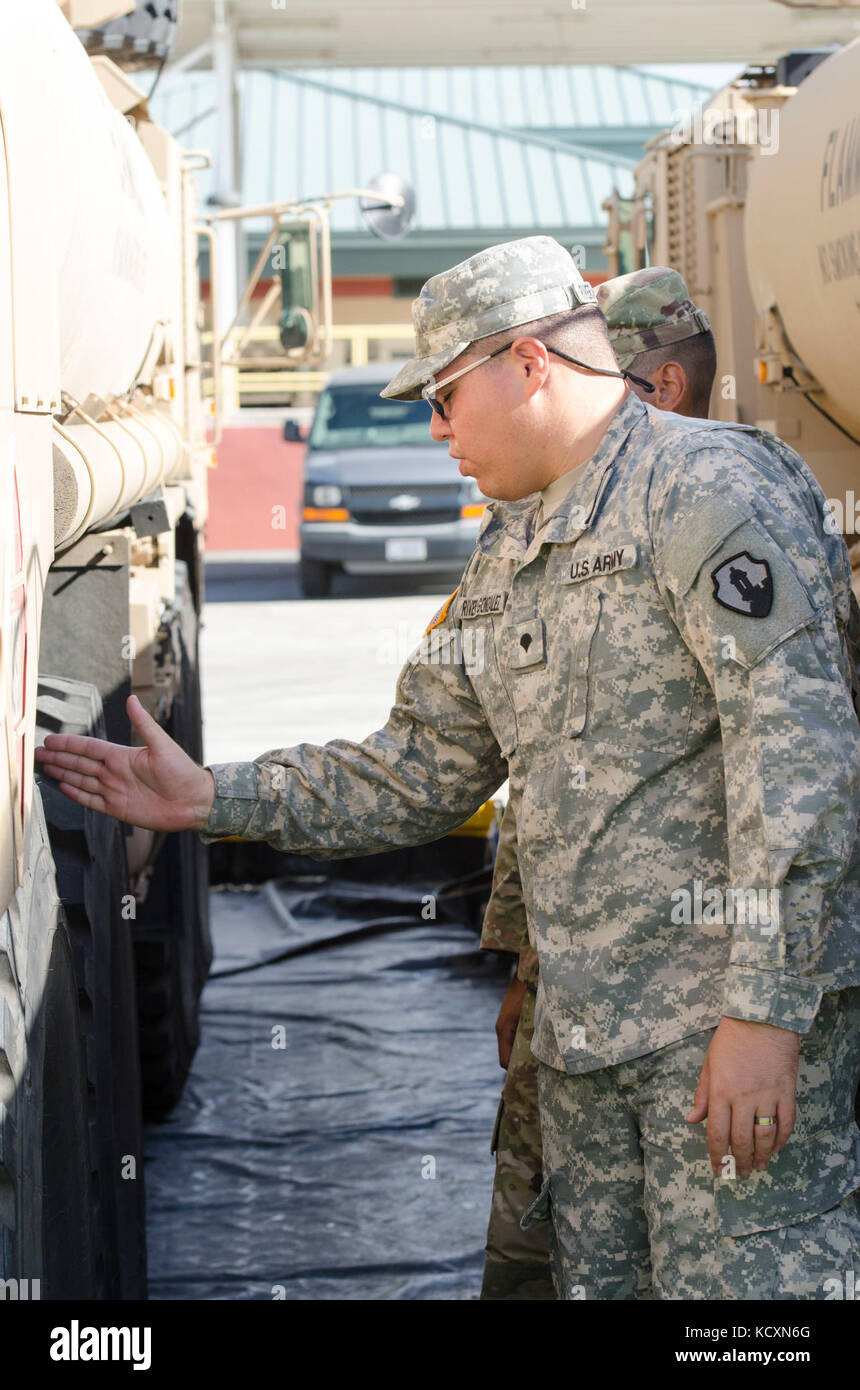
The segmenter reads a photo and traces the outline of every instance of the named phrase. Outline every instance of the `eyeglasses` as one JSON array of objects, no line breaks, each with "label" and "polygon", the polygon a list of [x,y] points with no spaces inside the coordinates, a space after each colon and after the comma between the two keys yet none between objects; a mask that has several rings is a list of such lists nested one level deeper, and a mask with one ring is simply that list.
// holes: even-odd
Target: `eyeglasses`
[{"label": "eyeglasses", "polygon": [[[422,388],[421,395],[430,405],[439,418],[447,421],[443,403],[435,399],[435,393],[441,388],[508,349],[516,339],[479,359],[439,382],[435,382]],[[546,349],[566,361],[596,374],[631,379],[637,382],[650,392],[654,391],[654,385],[634,375],[628,371],[615,371],[593,367],[565,353],[546,344],[542,344]]]},{"label": "eyeglasses", "polygon": [[435,393],[441,388],[508,349],[512,345],[509,343],[497,349],[492,353],[480,358],[442,380],[423,387],[421,393],[422,398],[429,403],[432,409],[442,420],[446,420],[444,403],[436,399]]}]

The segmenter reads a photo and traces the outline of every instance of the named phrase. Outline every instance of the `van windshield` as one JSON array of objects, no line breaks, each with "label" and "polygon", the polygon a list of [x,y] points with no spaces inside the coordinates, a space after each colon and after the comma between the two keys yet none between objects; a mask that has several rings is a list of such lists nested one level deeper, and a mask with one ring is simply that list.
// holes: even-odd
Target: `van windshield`
[{"label": "van windshield", "polygon": [[309,439],[311,449],[349,449],[353,448],[433,445],[439,447],[430,434],[431,411],[428,403],[420,399],[416,401],[384,400],[379,395],[382,383],[364,383],[324,389],[318,403]]}]

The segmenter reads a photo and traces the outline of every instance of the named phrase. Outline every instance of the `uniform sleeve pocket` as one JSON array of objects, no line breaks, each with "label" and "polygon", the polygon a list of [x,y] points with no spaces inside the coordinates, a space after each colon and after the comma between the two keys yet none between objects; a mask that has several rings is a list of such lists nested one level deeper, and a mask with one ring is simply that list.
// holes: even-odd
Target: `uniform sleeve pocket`
[{"label": "uniform sleeve pocket", "polygon": [[731,638],[731,659],[750,670],[790,636],[814,622],[819,615],[792,565],[784,556],[777,544],[755,520],[742,523],[703,563],[685,602],[696,605],[721,643]]}]

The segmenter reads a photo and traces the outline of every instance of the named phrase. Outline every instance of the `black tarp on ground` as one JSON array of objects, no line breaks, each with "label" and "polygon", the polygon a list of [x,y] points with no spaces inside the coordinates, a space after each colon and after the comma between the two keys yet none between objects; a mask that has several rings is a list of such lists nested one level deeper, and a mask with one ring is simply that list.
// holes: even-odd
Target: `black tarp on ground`
[{"label": "black tarp on ground", "polygon": [[[290,877],[252,890],[222,886],[211,893],[216,960],[201,1003],[202,1040],[183,1099],[166,1124],[148,1127],[146,1137],[150,1296],[157,1299],[269,1299],[326,1299],[466,1299],[478,1297],[493,1171],[489,1143],[503,1075],[498,1065],[494,1023],[509,971],[509,959],[479,951],[475,928],[449,920],[421,920],[425,887]],[[286,950],[290,958],[259,965]],[[380,920],[405,917],[405,926]]]}]

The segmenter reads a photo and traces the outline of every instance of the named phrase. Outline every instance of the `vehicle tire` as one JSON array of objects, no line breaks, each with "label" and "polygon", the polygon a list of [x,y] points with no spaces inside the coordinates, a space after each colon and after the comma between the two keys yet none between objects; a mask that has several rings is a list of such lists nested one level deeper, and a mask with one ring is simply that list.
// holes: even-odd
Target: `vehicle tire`
[{"label": "vehicle tire", "polygon": [[[98,1255],[98,1274],[105,1298],[142,1299],[147,1297],[144,1164],[140,1070],[137,1033],[133,935],[134,899],[129,890],[124,829],[116,819],[84,807],[66,797],[52,778],[38,778],[56,871],[57,886],[69,929],[85,1047],[89,1093],[90,1161],[94,1199],[102,1238]],[[49,732],[105,737],[101,697],[94,685],[61,677],[44,676],[39,679],[37,703],[37,736],[41,742]]]},{"label": "vehicle tire", "polygon": [[[199,1041],[199,1001],[213,957],[209,921],[209,874],[208,847],[193,830],[166,835],[157,854],[147,897],[139,907],[135,935],[139,1031],[144,1113],[147,1119],[163,1120],[179,1099]],[[175,696],[165,731],[197,761],[202,762],[202,721],[198,655],[198,622],[186,564],[176,561],[176,608],[165,620],[175,630],[175,647],[181,666],[181,687]]]},{"label": "vehicle tire", "polygon": [[71,942],[57,888],[39,786],[35,786],[29,822],[24,881],[0,921],[0,1278],[17,1280],[18,1299],[92,1299],[104,1296],[104,1281],[99,1272],[103,1235],[93,1197],[87,1068]]},{"label": "vehicle tire", "polygon": [[92,28],[80,28],[76,31],[90,56],[104,55],[126,70],[150,67],[168,58],[173,46],[178,18],[180,0],[139,0],[131,13]]},{"label": "vehicle tire", "polygon": [[328,597],[331,591],[334,572],[334,567],[323,562],[300,555],[299,568],[299,580],[301,591],[306,598],[321,598]]}]

